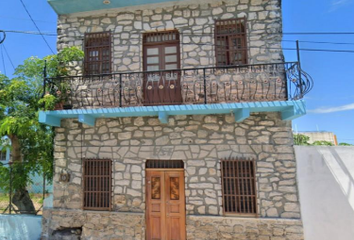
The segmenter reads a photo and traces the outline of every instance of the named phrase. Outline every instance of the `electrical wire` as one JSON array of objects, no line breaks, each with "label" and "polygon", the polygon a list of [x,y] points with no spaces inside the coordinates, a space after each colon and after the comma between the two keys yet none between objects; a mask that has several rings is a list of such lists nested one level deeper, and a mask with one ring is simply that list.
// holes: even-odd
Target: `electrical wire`
[{"label": "electrical wire", "polygon": [[2,30],[0,30],[0,34],[1,32],[3,36],[0,40],[0,44],[1,44],[5,41],[6,37],[6,32]]},{"label": "electrical wire", "polygon": [[22,0],[20,0],[20,1],[28,15],[37,29],[40,34],[48,47],[53,54],[55,54],[54,52],[45,38],[41,32],[35,21],[33,19],[27,8]]},{"label": "electrical wire", "polygon": [[[320,49],[304,48],[300,48],[300,51],[322,52],[346,53],[354,53],[354,50],[326,49]],[[57,36],[57,34],[48,32],[46,33],[30,31],[24,31],[8,30],[4,30],[4,32],[20,33],[27,34],[41,35],[52,36]],[[354,45],[354,43],[331,42],[310,41],[300,41],[298,42],[309,43],[329,44],[348,45]],[[267,50],[279,50],[296,51],[296,49],[294,48],[276,48],[256,47],[250,47],[247,49],[253,48],[257,48]],[[354,32],[339,32],[335,33],[335,32],[331,33],[327,32],[329,33],[298,33],[301,34],[343,34],[354,34]],[[209,33],[207,34],[202,33],[192,34],[188,34],[182,33],[182,36],[211,36],[213,35]],[[215,46],[214,44],[210,44],[206,43],[204,44],[192,44],[195,45],[211,45]],[[288,42],[297,42],[294,40],[283,40],[281,41]],[[83,39],[83,37],[81,36],[77,36],[76,39]],[[278,34],[283,34],[281,33],[271,33],[267,35]],[[181,43],[184,45],[188,45],[189,44]],[[290,34],[296,34],[294,33],[287,33]],[[113,33],[116,34],[121,34],[119,33]]]},{"label": "electrical wire", "polygon": [[[275,33],[265,33],[268,35],[354,35],[354,32],[277,32]],[[53,32],[47,32],[47,33],[39,31],[40,32],[28,31],[23,31],[9,30],[5,30],[5,32],[22,33],[27,34],[42,35],[53,36],[57,36],[57,33]],[[182,35],[187,36],[198,36],[205,35],[209,36],[212,34],[208,33],[182,33]],[[254,34],[247,34],[249,35],[254,36],[258,36],[261,34],[256,34],[258,33]],[[119,33],[113,33],[116,34],[121,34]],[[23,0],[19,0],[21,1]]]},{"label": "electrical wire", "polygon": [[[0,15],[0,18],[5,18],[17,20],[26,21],[31,21],[31,19],[23,18],[19,18],[10,16]],[[56,24],[56,22],[52,21],[41,20],[37,20],[35,19],[36,22],[41,22],[45,23]]]},{"label": "electrical wire", "polygon": [[[354,45],[354,43],[350,43],[346,42],[348,43],[338,42],[329,42],[313,41],[305,41],[299,40],[300,43],[308,43],[323,44],[328,44],[343,45]],[[296,40],[281,40],[284,42],[296,42]]]},{"label": "electrical wire", "polygon": [[[301,51],[320,52],[327,52],[346,53],[354,53],[354,50],[349,49],[345,50],[337,49],[325,49],[307,48],[302,48],[298,49]],[[255,47],[249,46],[251,47],[243,48],[237,48],[236,50],[240,51],[245,50],[253,49],[270,50],[282,50],[293,51],[297,51],[297,49],[295,48],[277,47]],[[191,43],[182,43],[182,45],[190,45],[207,46],[226,47],[224,46],[208,43],[202,44],[195,43],[189,44]]]},{"label": "electrical wire", "polygon": [[283,32],[285,33],[281,33],[279,34],[288,35],[354,35],[354,32]]},{"label": "electrical wire", "polygon": [[7,75],[6,71],[6,67],[3,53],[3,45],[0,45],[1,56],[3,67],[3,68],[5,75]]},{"label": "electrical wire", "polygon": [[[298,50],[302,51],[317,52],[325,52],[342,53],[354,53],[354,50],[346,50],[330,49],[315,49],[305,48],[301,48]],[[283,49],[281,50],[289,50],[296,51],[297,49],[295,48],[278,48],[279,50]]]},{"label": "electrical wire", "polygon": [[4,43],[2,44],[4,51],[5,49],[5,54],[6,54],[8,59],[14,70],[15,70],[15,68],[11,58],[10,59],[10,55],[9,55]]},{"label": "electrical wire", "polygon": [[34,35],[40,35],[51,36],[56,37],[57,35],[56,33],[44,32],[27,31],[16,30],[3,30],[4,32],[13,33],[27,34]]}]

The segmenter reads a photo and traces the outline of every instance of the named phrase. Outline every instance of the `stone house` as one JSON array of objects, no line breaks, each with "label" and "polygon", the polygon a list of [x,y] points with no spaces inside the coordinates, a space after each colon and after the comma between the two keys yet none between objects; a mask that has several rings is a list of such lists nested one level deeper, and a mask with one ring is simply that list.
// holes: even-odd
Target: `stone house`
[{"label": "stone house", "polygon": [[[54,79],[45,79],[47,86],[68,95],[66,109],[40,112],[40,121],[56,127],[53,208],[46,208],[43,215],[43,239],[121,239],[303,239],[291,126],[291,120],[306,113],[305,104],[301,99],[311,88],[311,78],[302,71],[298,62],[285,62],[281,48],[282,30],[281,0],[188,0],[172,1],[164,0],[108,1],[80,0],[76,1],[50,0],[50,4],[58,14],[58,51],[68,46],[77,46],[85,51],[85,61],[73,64],[70,76]],[[70,88],[61,89],[64,84]]]}]

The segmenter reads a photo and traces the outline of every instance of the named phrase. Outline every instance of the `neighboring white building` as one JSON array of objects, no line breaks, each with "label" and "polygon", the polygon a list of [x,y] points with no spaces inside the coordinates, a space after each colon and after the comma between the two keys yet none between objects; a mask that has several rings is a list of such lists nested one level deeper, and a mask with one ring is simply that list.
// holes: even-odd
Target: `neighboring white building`
[{"label": "neighboring white building", "polygon": [[329,132],[322,131],[318,132],[299,132],[296,134],[301,134],[309,137],[310,138],[308,142],[311,144],[315,142],[316,141],[327,141],[333,143],[333,145],[337,146],[338,144],[336,135],[332,132]]},{"label": "neighboring white building", "polygon": [[354,163],[354,147],[346,146],[335,147],[321,146],[295,146],[295,150],[297,166],[297,175],[301,204],[301,212],[304,229],[305,240],[350,240],[354,239]]}]

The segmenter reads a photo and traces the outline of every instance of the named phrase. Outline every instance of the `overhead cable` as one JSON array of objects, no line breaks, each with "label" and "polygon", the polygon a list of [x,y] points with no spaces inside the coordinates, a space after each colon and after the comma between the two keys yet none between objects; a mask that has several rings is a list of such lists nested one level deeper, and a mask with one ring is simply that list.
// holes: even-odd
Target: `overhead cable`
[{"label": "overhead cable", "polygon": [[5,54],[6,54],[8,59],[14,70],[15,70],[15,67],[12,61],[12,59],[11,59],[9,54],[6,48],[4,43],[2,44],[4,51],[5,49]]},{"label": "overhead cable", "polygon": [[0,30],[0,34],[1,32],[3,36],[0,38],[0,44],[1,44],[5,41],[6,37],[6,32],[2,30]]},{"label": "overhead cable", "polygon": [[[305,41],[299,40],[300,43],[308,43],[323,44],[329,44],[344,45],[354,45],[354,41],[353,43],[344,42],[346,43],[342,42],[330,42],[314,41]],[[296,40],[281,40],[284,42],[296,42]]]},{"label": "overhead cable", "polygon": [[44,32],[27,31],[16,30],[3,30],[3,32],[14,33],[25,34],[36,35],[40,35],[51,36],[56,37],[57,35],[56,33]]},{"label": "overhead cable", "polygon": [[3,68],[5,75],[7,75],[6,71],[6,67],[4,58],[3,53],[3,45],[0,45],[1,56],[3,67]]},{"label": "overhead cable", "polygon": [[[274,32],[272,33],[268,32],[263,34],[272,35],[354,35],[354,32]],[[9,30],[4,31],[7,32],[19,33],[28,34],[41,35],[52,36],[56,36],[57,34],[58,33],[52,32],[44,32],[38,31],[40,32],[29,31]],[[189,36],[212,35],[209,33],[181,33],[182,35]],[[258,33],[254,33],[252,34],[247,34],[250,35],[261,35]],[[116,33],[113,34],[120,34],[120,32]],[[23,0],[19,0],[21,1]]]},{"label": "overhead cable", "polygon": [[53,54],[55,54],[54,52],[45,38],[41,32],[35,21],[33,19],[27,8],[22,0],[20,0],[20,1],[28,15],[37,29],[40,34],[48,47]]}]

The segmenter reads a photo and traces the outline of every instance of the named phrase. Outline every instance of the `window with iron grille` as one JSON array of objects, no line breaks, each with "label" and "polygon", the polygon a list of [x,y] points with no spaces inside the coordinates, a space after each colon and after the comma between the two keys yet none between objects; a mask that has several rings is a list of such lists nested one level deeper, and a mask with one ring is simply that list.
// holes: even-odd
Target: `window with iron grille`
[{"label": "window with iron grille", "polygon": [[255,169],[255,161],[248,159],[231,159],[227,159],[221,160],[222,189],[223,199],[223,203],[224,213],[227,214],[257,215],[256,194]]},{"label": "window with iron grille", "polygon": [[84,196],[83,201],[83,209],[90,210],[111,210],[112,182],[112,160],[106,159],[83,159],[83,192]]},{"label": "window with iron grille", "polygon": [[149,169],[153,168],[166,169],[173,169],[178,168],[176,169],[184,168],[184,162],[181,160],[147,160],[146,164],[146,168]]},{"label": "window with iron grille", "polygon": [[235,19],[221,20],[216,20],[215,25],[215,44],[216,62],[217,66],[227,66],[247,64],[247,50],[246,27],[246,18],[239,18]]},{"label": "window with iron grille", "polygon": [[99,32],[97,33],[85,33],[85,48],[84,50],[85,54],[84,67],[84,73],[88,75],[110,73],[111,71],[111,32]]}]

